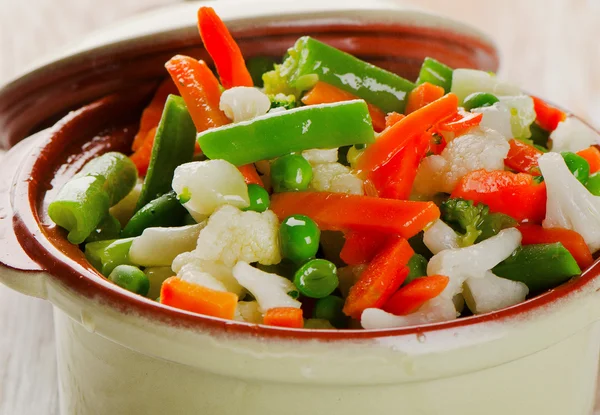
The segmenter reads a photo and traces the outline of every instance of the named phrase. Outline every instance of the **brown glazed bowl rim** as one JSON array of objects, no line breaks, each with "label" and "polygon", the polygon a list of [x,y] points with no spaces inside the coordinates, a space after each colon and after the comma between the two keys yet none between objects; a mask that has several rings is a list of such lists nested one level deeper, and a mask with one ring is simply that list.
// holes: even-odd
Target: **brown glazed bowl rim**
[{"label": "brown glazed bowl rim", "polygon": [[[27,274],[44,272],[63,285],[91,301],[97,301],[124,312],[135,314],[172,326],[204,331],[300,340],[343,341],[393,336],[400,337],[442,330],[462,328],[526,317],[546,306],[564,299],[575,293],[590,288],[592,282],[600,273],[600,266],[596,263],[579,277],[543,294],[519,304],[496,312],[439,323],[410,327],[375,330],[319,330],[279,328],[220,319],[188,312],[163,305],[149,299],[132,294],[109,282],[90,266],[76,261],[56,247],[44,233],[40,217],[44,208],[39,205],[35,170],[47,151],[60,151],[52,146],[53,141],[58,140],[62,130],[73,127],[83,113],[79,111],[67,116],[50,130],[43,131],[19,145],[12,153],[15,161],[21,161],[20,165],[5,170],[2,174],[11,182],[10,193],[0,203],[0,211],[4,208],[7,217],[0,216],[0,230],[9,235],[0,238],[0,246],[6,247],[10,244],[11,253],[0,255],[0,263],[6,267],[22,274],[19,278],[28,278]],[[80,61],[83,57],[105,53],[112,48],[120,48],[149,41],[142,36],[102,46],[87,52],[80,52],[49,64],[55,71],[56,65],[70,65],[69,60]],[[38,82],[42,69],[38,68],[0,89],[0,111],[5,107],[8,100],[25,85]],[[385,2],[375,2],[357,9],[363,11],[368,10],[366,19],[385,14],[387,18],[399,18],[402,10]],[[248,18],[227,12],[222,6],[228,3],[218,3],[212,4],[236,33],[236,28],[249,24]],[[466,28],[460,35],[477,43],[485,49],[497,60],[495,47],[475,31]],[[192,18],[179,21],[175,28],[163,31],[166,37],[179,36],[196,29]],[[454,30],[458,25],[436,16],[422,15],[419,21],[428,23],[440,30]],[[355,4],[350,2],[348,6],[339,8],[335,18],[348,19],[349,16],[360,21]],[[116,100],[124,98],[114,94],[83,108],[89,113]],[[332,14],[317,8],[317,12],[304,5],[304,20],[310,16],[334,18]],[[5,136],[0,138],[0,145],[9,147],[24,137]],[[263,16],[277,20],[273,3],[268,3],[271,13],[263,12]],[[283,11],[277,10],[283,22],[289,17]],[[190,12],[198,5],[187,5],[182,8]],[[0,113],[0,126],[8,121]],[[412,10],[409,15],[412,19],[419,13]],[[29,261],[26,265],[14,258]],[[35,263],[29,258],[35,258]]]}]

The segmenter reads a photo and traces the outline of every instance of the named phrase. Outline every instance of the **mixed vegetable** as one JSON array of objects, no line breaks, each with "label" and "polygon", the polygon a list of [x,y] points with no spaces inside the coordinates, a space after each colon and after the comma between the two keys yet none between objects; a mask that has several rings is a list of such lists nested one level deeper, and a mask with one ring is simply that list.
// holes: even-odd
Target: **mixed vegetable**
[{"label": "mixed vegetable", "polygon": [[576,277],[593,263],[593,254],[600,249],[600,154],[597,134],[581,121],[485,71],[451,68],[431,58],[425,58],[416,84],[310,37],[299,38],[280,63],[262,57],[245,61],[233,37],[211,7],[201,7],[198,14],[199,31],[219,78],[206,63],[187,56],[176,55],[164,65],[170,77],[161,84],[142,116],[130,157],[113,151],[92,160],[62,188],[47,210],[51,219],[67,231],[68,241],[81,246],[91,264],[110,281],[131,292],[189,312],[252,323],[295,328],[389,328],[451,320],[461,316],[491,312],[514,305]]}]

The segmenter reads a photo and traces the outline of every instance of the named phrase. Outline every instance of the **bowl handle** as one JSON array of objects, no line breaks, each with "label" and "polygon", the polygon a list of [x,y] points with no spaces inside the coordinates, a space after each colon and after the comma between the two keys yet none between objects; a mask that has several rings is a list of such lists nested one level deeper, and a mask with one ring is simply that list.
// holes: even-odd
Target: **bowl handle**
[{"label": "bowl handle", "polygon": [[11,190],[13,186],[14,179],[17,174],[24,159],[31,151],[42,131],[29,138],[20,142],[8,152],[0,156],[0,214],[0,282],[15,290],[28,295],[44,298],[46,297],[46,272],[42,267],[32,260],[22,247],[19,241],[13,225],[14,216],[11,204]]}]

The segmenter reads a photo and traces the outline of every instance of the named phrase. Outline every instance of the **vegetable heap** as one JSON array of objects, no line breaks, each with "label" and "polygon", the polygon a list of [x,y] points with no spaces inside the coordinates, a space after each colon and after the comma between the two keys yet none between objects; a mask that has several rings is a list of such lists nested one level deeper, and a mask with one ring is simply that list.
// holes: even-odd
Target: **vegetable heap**
[{"label": "vegetable heap", "polygon": [[294,328],[389,328],[451,320],[463,315],[487,313],[514,305],[576,277],[593,262],[592,254],[600,249],[600,156],[596,134],[581,121],[485,71],[451,68],[429,57],[424,61],[416,84],[309,37],[300,37],[280,64],[269,58],[255,58],[246,63],[234,39],[211,7],[201,7],[198,14],[199,31],[216,69],[218,79],[205,62],[177,54],[164,65],[170,77],[161,84],[142,116],[130,157],[113,151],[92,160],[64,186],[47,210],[52,220],[67,231],[69,241],[82,246],[90,263],[110,281],[132,292],[189,312],[252,323]]}]

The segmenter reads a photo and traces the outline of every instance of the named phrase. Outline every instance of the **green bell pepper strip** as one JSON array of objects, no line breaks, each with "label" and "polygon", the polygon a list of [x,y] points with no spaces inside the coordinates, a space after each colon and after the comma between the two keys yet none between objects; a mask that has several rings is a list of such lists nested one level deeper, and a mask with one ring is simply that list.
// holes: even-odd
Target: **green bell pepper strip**
[{"label": "green bell pepper strip", "polygon": [[370,143],[374,141],[374,134],[366,103],[362,99],[337,103],[306,106],[290,110],[263,115],[250,120],[207,130],[196,135],[198,142],[206,155],[212,159],[223,159],[237,166],[253,163],[260,160],[271,159],[295,152],[317,148],[332,148],[359,143]]},{"label": "green bell pepper strip", "polygon": [[79,244],[85,241],[99,225],[108,214],[109,208],[117,203],[133,189],[137,180],[137,169],[131,160],[123,154],[115,152],[109,152],[87,163],[82,170],[62,187],[54,201],[48,206],[48,214],[55,223],[68,231],[68,240],[74,244]]},{"label": "green bell pepper strip", "polygon": [[508,215],[500,213],[490,213],[483,217],[482,221],[478,224],[477,229],[481,232],[474,243],[478,243],[482,241],[498,234],[501,230],[509,228],[518,226],[518,223],[515,219]]},{"label": "green bell pepper strip", "polygon": [[395,74],[370,64],[342,51],[310,37],[306,36],[298,39],[294,47],[288,50],[289,56],[279,68],[280,75],[285,78],[292,87],[298,89],[304,89],[299,84],[307,75],[317,75],[319,80],[335,86],[369,102],[387,113],[395,111],[403,115],[408,93],[414,89],[415,84]]},{"label": "green bell pepper strip", "polygon": [[86,244],[85,249],[85,255],[89,262],[102,274],[107,278],[117,265],[133,265],[129,258],[129,251],[132,243],[135,238],[127,238],[125,239],[120,239],[94,242]]},{"label": "green bell pepper strip", "polygon": [[538,293],[555,287],[580,274],[581,270],[576,261],[567,249],[560,242],[549,244],[540,244],[523,246],[519,248],[509,257],[493,268],[492,272],[496,275],[504,278],[525,283],[529,288],[531,293]]},{"label": "green bell pepper strip", "polygon": [[109,213],[109,214],[105,216],[98,226],[88,237],[85,241],[86,243],[109,240],[118,238],[121,231],[121,224],[114,216]]},{"label": "green bell pepper strip", "polygon": [[432,58],[428,57],[424,59],[416,84],[421,84],[427,82],[444,88],[446,93],[450,92],[452,83],[453,69],[442,63]]},{"label": "green bell pepper strip", "polygon": [[530,125],[531,137],[529,138],[533,143],[534,145],[542,147],[544,150],[542,151],[548,152],[548,142],[550,134],[551,133],[544,129],[535,122]]},{"label": "green bell pepper strip", "polygon": [[588,190],[591,193],[595,196],[600,196],[600,173],[597,173],[590,176],[585,186]]},{"label": "green bell pepper strip", "polygon": [[171,191],[151,201],[135,213],[124,228],[121,234],[122,238],[133,237],[141,235],[146,228],[153,227],[169,227],[181,225],[187,212],[178,199],[177,194],[173,191]]},{"label": "green bell pepper strip", "polygon": [[136,210],[140,209],[151,201],[171,190],[171,184],[176,166],[192,161],[194,153],[196,129],[185,104],[181,97],[170,95],[167,99],[160,122],[157,128],[147,174],[137,203]]}]

